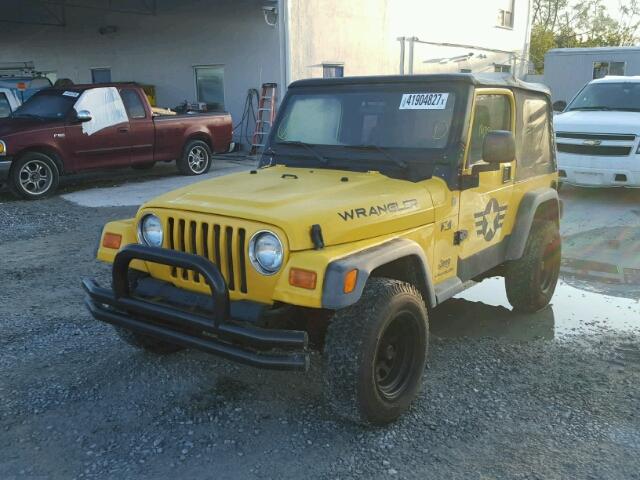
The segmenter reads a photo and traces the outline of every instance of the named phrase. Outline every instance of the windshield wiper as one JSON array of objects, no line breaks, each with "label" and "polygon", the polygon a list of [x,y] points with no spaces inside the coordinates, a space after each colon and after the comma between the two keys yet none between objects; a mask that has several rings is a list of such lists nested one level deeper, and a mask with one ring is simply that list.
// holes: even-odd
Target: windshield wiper
[{"label": "windshield wiper", "polygon": [[346,145],[345,147],[349,149],[360,150],[375,150],[380,153],[389,161],[393,163],[401,168],[406,169],[407,167],[407,163],[400,159],[396,158],[391,155],[383,148],[377,145],[373,144],[364,144],[362,145]]},{"label": "windshield wiper", "polygon": [[612,108],[605,106],[585,106],[583,107],[577,107],[571,108],[567,111],[580,110],[590,110],[603,111],[607,111],[612,110]]},{"label": "windshield wiper", "polygon": [[277,145],[298,146],[305,148],[308,151],[319,161],[324,165],[328,165],[328,160],[323,156],[316,150],[314,145],[305,142],[297,141],[283,141],[281,142],[277,142]]}]

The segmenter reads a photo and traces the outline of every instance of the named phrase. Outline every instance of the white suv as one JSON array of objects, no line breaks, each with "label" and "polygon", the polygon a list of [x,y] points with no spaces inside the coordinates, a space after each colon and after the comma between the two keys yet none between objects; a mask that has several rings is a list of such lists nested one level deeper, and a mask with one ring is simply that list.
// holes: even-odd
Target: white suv
[{"label": "white suv", "polygon": [[[560,113],[554,117],[556,136],[559,177],[562,182],[582,186],[611,186],[640,187],[640,77],[627,77],[611,76],[589,82]],[[564,102],[555,102],[554,109],[562,109]]]}]

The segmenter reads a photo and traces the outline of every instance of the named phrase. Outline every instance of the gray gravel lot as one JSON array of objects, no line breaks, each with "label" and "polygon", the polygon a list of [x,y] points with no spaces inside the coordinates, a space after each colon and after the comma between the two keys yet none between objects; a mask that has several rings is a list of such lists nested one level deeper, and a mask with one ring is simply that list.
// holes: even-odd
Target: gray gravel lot
[{"label": "gray gravel lot", "polygon": [[[123,345],[109,327],[93,320],[82,305],[81,277],[94,275],[107,282],[110,269],[92,259],[97,235],[105,221],[134,215],[135,207],[83,208],[59,198],[34,203],[18,202],[0,195],[0,479],[27,478],[286,478],[583,479],[640,479],[640,328],[640,308],[637,297],[624,299],[624,288],[587,281],[591,288],[584,291],[575,278],[566,276],[554,305],[534,315],[518,316],[505,307],[499,294],[485,294],[500,283],[452,300],[432,313],[430,357],[423,390],[410,413],[389,428],[369,429],[338,422],[322,404],[319,357],[307,374],[261,371],[189,350],[161,358]],[[567,188],[564,192],[568,221],[579,217],[591,194]],[[640,204],[640,192],[617,195],[600,196],[609,213]],[[582,230],[568,229],[571,235],[601,226],[596,215]],[[607,306],[590,311],[588,304]]]}]

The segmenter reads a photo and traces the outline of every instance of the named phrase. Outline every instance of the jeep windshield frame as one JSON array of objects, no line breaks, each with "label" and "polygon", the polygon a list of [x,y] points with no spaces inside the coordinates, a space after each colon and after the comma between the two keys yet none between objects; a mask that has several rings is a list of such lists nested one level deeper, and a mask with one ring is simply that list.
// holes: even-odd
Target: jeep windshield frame
[{"label": "jeep windshield frame", "polygon": [[[391,177],[416,181],[432,177],[436,168],[456,171],[469,101],[473,88],[468,82],[416,81],[402,81],[391,83],[364,82],[291,87],[284,100],[273,125],[261,164],[266,165],[281,164],[292,167],[306,167],[336,169],[351,171],[377,171]],[[325,162],[319,161],[318,156],[325,158]]]}]

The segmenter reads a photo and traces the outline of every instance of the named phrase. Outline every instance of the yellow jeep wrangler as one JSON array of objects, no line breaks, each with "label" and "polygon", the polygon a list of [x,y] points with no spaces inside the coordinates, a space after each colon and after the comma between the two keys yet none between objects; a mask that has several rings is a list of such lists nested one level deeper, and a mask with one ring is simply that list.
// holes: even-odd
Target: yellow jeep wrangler
[{"label": "yellow jeep wrangler", "polygon": [[268,140],[258,169],[204,181],[163,195],[141,206],[135,218],[107,223],[102,233],[97,258],[113,264],[112,288],[102,288],[94,280],[84,280],[88,307],[94,318],[112,324],[125,341],[153,352],[170,352],[183,347],[194,348],[253,366],[284,370],[307,370],[312,350],[322,352],[326,399],[340,416],[364,423],[384,424],[394,420],[408,408],[421,386],[429,341],[428,312],[460,291],[489,276],[504,276],[508,299],[516,311],[533,312],[548,304],[556,286],[560,264],[559,207],[550,97],[545,88],[512,80],[457,74],[445,75],[370,77],[299,81],[290,86]]}]

